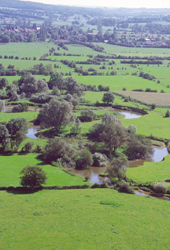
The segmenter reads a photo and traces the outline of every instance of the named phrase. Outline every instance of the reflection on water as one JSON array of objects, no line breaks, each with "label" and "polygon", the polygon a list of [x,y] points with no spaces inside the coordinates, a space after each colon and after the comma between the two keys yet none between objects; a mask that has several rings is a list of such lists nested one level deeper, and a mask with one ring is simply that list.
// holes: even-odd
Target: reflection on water
[{"label": "reflection on water", "polygon": [[74,170],[74,174],[75,173],[85,178],[86,177],[87,177],[89,182],[92,183],[98,183],[100,184],[104,182],[108,182],[110,181],[108,177],[100,177],[99,174],[105,172],[107,168],[108,167],[89,167],[88,169],[82,170]]},{"label": "reflection on water", "polygon": [[160,148],[156,147],[153,147],[153,149],[154,151],[152,156],[148,158],[144,159],[141,159],[133,161],[129,161],[129,167],[136,167],[140,166],[144,164],[144,162],[159,162],[163,160],[166,155],[167,157],[168,153],[167,147]]},{"label": "reflection on water", "polygon": [[153,162],[158,162],[162,161],[164,157],[168,155],[168,152],[167,147],[160,148],[156,147],[154,147],[154,152],[152,156],[153,157],[151,157]]},{"label": "reflection on water", "polygon": [[124,119],[133,119],[141,117],[142,115],[137,113],[126,111],[119,111],[119,113],[125,115]]},{"label": "reflection on water", "polygon": [[36,139],[39,138],[35,135],[38,131],[38,128],[40,127],[37,126],[33,126],[35,127],[32,127],[28,129],[28,133],[26,135],[27,137],[32,139]]}]

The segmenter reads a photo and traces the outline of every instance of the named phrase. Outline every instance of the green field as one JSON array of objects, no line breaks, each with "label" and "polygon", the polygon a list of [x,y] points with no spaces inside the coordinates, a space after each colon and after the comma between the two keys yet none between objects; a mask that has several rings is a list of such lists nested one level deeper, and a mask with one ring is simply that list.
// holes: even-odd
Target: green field
[{"label": "green field", "polygon": [[77,176],[73,176],[64,172],[61,168],[58,168],[50,165],[46,165],[42,162],[36,158],[39,155],[32,153],[28,153],[30,154],[15,154],[7,156],[0,155],[0,163],[1,161],[0,170],[0,174],[1,178],[0,183],[0,187],[5,186],[13,186],[15,187],[20,186],[20,171],[27,165],[40,165],[46,173],[47,174],[47,178],[46,185],[49,186],[65,186],[80,185],[84,185],[85,183],[83,178]]},{"label": "green field", "polygon": [[16,118],[25,118],[27,122],[28,122],[32,121],[36,119],[38,114],[38,111],[34,111],[32,112],[26,112],[16,113],[18,114],[14,113],[0,113],[0,122],[9,122],[11,119]]},{"label": "green field", "polygon": [[156,90],[159,92],[163,89],[165,92],[170,93],[170,89],[169,89],[165,86],[160,85],[162,84],[157,84],[156,82],[147,80],[140,77],[128,75],[105,76],[80,76],[72,75],[77,79],[78,83],[82,83],[86,85],[90,85],[89,84],[98,86],[99,85],[108,86],[110,87],[110,91],[118,91],[124,89],[122,88],[126,88],[127,91],[130,91],[134,89],[141,89],[145,90],[147,88],[151,88],[152,90]]},{"label": "green field", "polygon": [[170,155],[166,156],[164,161],[158,162],[145,162],[142,166],[134,168],[128,168],[127,172],[127,176],[134,181],[138,183],[141,182],[145,182],[143,183],[150,182],[162,182],[166,180],[170,180]]},{"label": "green field", "polygon": [[162,117],[163,116],[157,113],[151,112],[150,113],[141,117],[137,119],[122,119],[121,122],[127,127],[131,124],[135,125],[137,129],[137,133],[140,134],[142,134],[146,136],[151,136],[151,135],[157,138],[161,138],[170,140],[170,129],[169,131],[170,123],[170,118],[166,118]]},{"label": "green field", "polygon": [[43,249],[48,250],[54,249],[63,250],[76,250],[80,249],[87,250],[102,249],[132,250],[139,249],[147,250],[154,249],[168,249],[170,242],[169,236],[170,230],[168,217],[169,211],[169,202],[152,198],[149,199],[144,197],[118,193],[116,191],[107,189],[88,189],[84,190],[67,190],[41,191],[37,193],[22,195],[23,194],[16,195],[2,191],[0,193],[0,202],[1,212],[0,216],[1,222],[1,250],[11,249],[14,250],[31,250]]}]

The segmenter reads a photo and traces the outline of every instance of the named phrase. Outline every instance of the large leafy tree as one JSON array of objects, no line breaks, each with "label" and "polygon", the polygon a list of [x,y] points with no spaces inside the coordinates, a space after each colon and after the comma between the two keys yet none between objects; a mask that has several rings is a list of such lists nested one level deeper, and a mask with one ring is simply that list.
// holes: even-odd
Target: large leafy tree
[{"label": "large leafy tree", "polygon": [[7,148],[6,147],[10,142],[10,135],[8,130],[5,125],[1,124],[0,125],[0,142],[2,145],[3,149]]},{"label": "large leafy tree", "polygon": [[14,118],[10,120],[7,125],[7,130],[8,128],[9,132],[12,136],[17,135],[15,134],[19,131],[22,131],[23,133],[27,133],[28,128],[27,127],[27,123],[25,119],[23,118]]},{"label": "large leafy tree", "polygon": [[126,179],[126,171],[128,164],[128,162],[126,158],[124,157],[117,157],[119,158],[114,158],[111,162],[111,163],[107,170],[108,173],[111,178],[118,178],[119,180]]},{"label": "large leafy tree", "polygon": [[21,93],[23,92],[27,94],[29,93],[29,94],[45,92],[48,92],[48,87],[47,83],[43,80],[41,79],[37,79],[35,76],[31,75],[25,75],[24,77],[23,75],[19,81],[19,88]]},{"label": "large leafy tree", "polygon": [[74,116],[72,112],[72,105],[66,101],[59,101],[55,99],[52,99],[49,103],[44,105],[42,109],[40,111],[38,117],[39,122],[40,120],[40,125],[42,128],[46,128],[53,127],[53,125],[58,133],[62,126],[63,127],[74,121]]},{"label": "large leafy tree", "polygon": [[105,143],[109,150],[110,155],[114,149],[114,151],[121,146],[123,142],[127,139],[127,132],[124,126],[120,123],[111,123],[106,125],[105,126],[103,131],[100,135],[100,140]]},{"label": "large leafy tree", "polygon": [[21,184],[22,186],[32,188],[32,189],[41,187],[42,184],[45,184],[46,180],[47,179],[46,174],[42,169],[42,168],[36,165],[35,166],[31,166],[27,165],[26,168],[25,166],[21,172],[22,176],[20,177],[21,179]]},{"label": "large leafy tree", "polygon": [[102,100],[103,102],[109,104],[109,103],[113,103],[114,99],[114,97],[113,93],[109,92],[105,92],[107,93],[104,93]]}]

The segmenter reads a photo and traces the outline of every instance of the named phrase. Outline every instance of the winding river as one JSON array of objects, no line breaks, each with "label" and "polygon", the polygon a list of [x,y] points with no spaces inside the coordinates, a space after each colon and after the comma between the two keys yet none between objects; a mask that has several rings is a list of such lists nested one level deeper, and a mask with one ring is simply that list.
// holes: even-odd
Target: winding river
[{"label": "winding river", "polygon": [[[103,177],[99,176],[99,174],[105,172],[107,168],[108,167],[96,167],[92,166],[87,169],[83,170],[74,170],[74,174],[75,173],[85,178],[85,177],[89,179],[87,180],[92,183],[101,183],[105,182],[109,183],[110,181],[108,177]],[[144,160],[142,159],[133,161],[129,161],[129,167],[137,167],[142,165],[145,161],[158,162],[162,161],[164,157],[168,155],[168,151],[166,147],[158,148],[160,147],[153,147],[154,151],[152,156]],[[28,129],[28,133],[25,135],[29,138],[33,139],[37,139],[38,138],[35,134],[38,132],[39,128],[39,126],[33,126]],[[142,115],[140,114],[127,111],[119,111],[119,113],[125,115],[125,118],[123,119],[133,119],[138,118]]]}]

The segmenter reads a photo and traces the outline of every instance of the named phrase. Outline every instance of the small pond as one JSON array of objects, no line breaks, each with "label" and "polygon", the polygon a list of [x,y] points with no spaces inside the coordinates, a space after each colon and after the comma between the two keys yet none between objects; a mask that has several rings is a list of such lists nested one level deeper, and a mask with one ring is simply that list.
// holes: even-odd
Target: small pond
[{"label": "small pond", "polygon": [[38,138],[35,134],[38,132],[39,128],[39,126],[33,126],[34,127],[30,127],[28,130],[28,133],[26,135],[27,137],[33,139],[37,139]]},{"label": "small pond", "polygon": [[120,114],[125,115],[124,119],[133,119],[138,118],[142,116],[142,114],[132,112],[128,111],[119,111]]}]

